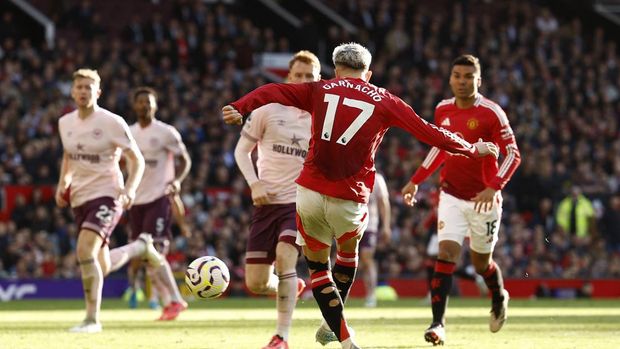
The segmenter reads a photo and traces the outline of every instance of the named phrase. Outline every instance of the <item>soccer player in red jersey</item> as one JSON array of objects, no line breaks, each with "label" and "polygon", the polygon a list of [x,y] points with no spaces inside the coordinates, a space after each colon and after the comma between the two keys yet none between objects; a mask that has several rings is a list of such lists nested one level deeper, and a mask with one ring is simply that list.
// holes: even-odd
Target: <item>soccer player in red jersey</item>
[{"label": "soccer player in red jersey", "polygon": [[[367,199],[374,184],[374,158],[376,150],[388,128],[394,126],[401,127],[424,142],[448,151],[470,157],[497,156],[497,147],[492,143],[478,142],[474,145],[447,131],[426,122],[417,115],[410,106],[384,89],[367,83],[371,76],[369,68],[372,56],[367,49],[355,42],[336,46],[333,55],[336,79],[299,84],[268,84],[257,89],[223,108],[223,119],[228,122],[242,123],[242,116],[263,105],[270,103],[277,103],[294,106],[307,111],[312,115],[312,131],[309,151],[298,179],[296,205],[298,234],[297,241],[302,247],[310,270],[312,291],[325,320],[345,349],[358,348],[353,341],[343,313],[344,304],[356,272],[358,243],[368,223]],[[329,265],[330,246],[333,238],[337,241],[337,260],[333,270],[333,280]]]},{"label": "soccer player in red jersey", "polygon": [[478,89],[481,84],[481,71],[478,58],[471,55],[461,55],[453,63],[449,84],[455,97],[441,101],[436,108],[435,123],[459,135],[468,141],[485,140],[497,144],[504,157],[500,167],[496,158],[471,159],[448,153],[436,147],[432,148],[422,164],[402,190],[405,203],[413,206],[418,186],[442,164],[441,179],[441,190],[438,207],[438,228],[439,250],[431,286],[431,298],[433,322],[425,332],[425,339],[435,345],[442,344],[445,339],[445,312],[455,264],[460,255],[461,246],[466,236],[470,236],[470,249],[471,259],[477,273],[483,276],[487,286],[492,293],[492,308],[490,316],[490,331],[498,332],[505,321],[509,294],[504,288],[501,270],[492,259],[492,253],[498,238],[502,209],[501,189],[505,186],[520,163],[520,154],[508,118],[500,106],[478,93]]}]

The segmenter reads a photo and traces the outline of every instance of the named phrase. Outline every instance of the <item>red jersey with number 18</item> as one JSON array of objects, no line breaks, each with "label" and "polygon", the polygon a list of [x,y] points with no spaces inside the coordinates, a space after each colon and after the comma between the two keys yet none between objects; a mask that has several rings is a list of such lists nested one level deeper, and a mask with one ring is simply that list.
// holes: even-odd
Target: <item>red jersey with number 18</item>
[{"label": "red jersey with number 18", "polygon": [[238,111],[244,115],[261,106],[270,103],[278,103],[295,107],[308,111],[312,116],[312,132],[309,149],[303,168],[296,182],[300,185],[328,196],[367,204],[370,192],[374,184],[374,159],[376,150],[388,128],[394,126],[404,129],[423,142],[450,152],[462,154],[471,157],[475,156],[476,150],[473,145],[450,132],[427,122],[419,117],[411,107],[387,91],[357,78],[336,78],[336,79],[300,84],[269,84],[258,88],[231,104]]},{"label": "red jersey with number 18", "polygon": [[412,183],[419,184],[434,172],[440,165],[444,164],[440,177],[442,190],[454,196],[464,200],[470,200],[487,187],[497,190],[503,189],[520,163],[520,153],[507,117],[501,107],[492,101],[478,94],[472,107],[464,109],[458,108],[454,98],[444,100],[437,105],[435,115],[435,123],[457,134],[470,142],[482,139],[496,144],[504,158],[500,167],[496,158],[486,157],[479,159],[469,159],[458,156],[453,156],[435,148],[431,150],[422,164],[411,178]]}]

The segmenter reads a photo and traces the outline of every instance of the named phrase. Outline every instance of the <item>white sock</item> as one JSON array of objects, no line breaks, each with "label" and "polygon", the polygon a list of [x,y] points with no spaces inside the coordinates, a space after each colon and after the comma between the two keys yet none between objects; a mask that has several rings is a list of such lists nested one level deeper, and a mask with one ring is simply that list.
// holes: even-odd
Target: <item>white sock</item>
[{"label": "white sock", "polygon": [[144,241],[140,240],[136,240],[130,243],[111,250],[110,251],[110,259],[111,261],[110,272],[117,270],[128,262],[131,259],[143,255],[146,249]]},{"label": "white sock", "polygon": [[375,264],[366,266],[364,273],[364,278],[366,289],[366,300],[375,300],[375,291],[377,283],[378,274]]},{"label": "white sock", "polygon": [[159,293],[156,287],[154,286],[152,281],[151,280],[151,284],[150,293],[149,302],[159,302]]},{"label": "white sock", "polygon": [[103,275],[101,267],[98,260],[94,258],[92,258],[79,263],[82,276],[82,281],[86,306],[86,322],[92,322],[99,323],[99,312],[101,304],[103,281]]},{"label": "white sock", "polygon": [[351,337],[350,337],[345,340],[341,342],[342,349],[348,349],[352,348],[353,342]]},{"label": "white sock", "polygon": [[182,297],[179,290],[175,279],[170,266],[168,262],[164,258],[164,261],[157,271],[158,276],[160,280],[167,290],[170,297],[172,301],[177,302],[182,302]]},{"label": "white sock", "polygon": [[277,299],[277,321],[276,334],[280,335],[285,341],[288,341],[288,336],[292,321],[292,315],[296,303],[297,287],[297,277],[296,270],[293,268],[283,272],[278,276]]},{"label": "white sock", "polygon": [[159,268],[154,268],[151,266],[147,266],[147,272],[149,276],[151,283],[152,288],[154,288],[158,294],[164,307],[170,304],[171,300],[171,297],[167,287],[161,279],[159,271]]}]

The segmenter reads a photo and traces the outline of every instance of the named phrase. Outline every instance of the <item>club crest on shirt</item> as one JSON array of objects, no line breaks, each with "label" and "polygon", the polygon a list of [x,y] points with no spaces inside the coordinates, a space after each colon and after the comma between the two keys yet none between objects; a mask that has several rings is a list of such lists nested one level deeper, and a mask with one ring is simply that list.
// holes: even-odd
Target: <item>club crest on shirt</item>
[{"label": "club crest on shirt", "polygon": [[474,129],[478,128],[479,124],[479,123],[478,119],[474,118],[472,118],[467,121],[467,126],[470,130],[474,130]]},{"label": "club crest on shirt", "polygon": [[438,230],[440,230],[444,228],[445,226],[445,222],[443,221],[439,221],[438,224]]},{"label": "club crest on shirt", "polygon": [[98,139],[100,139],[102,137],[103,133],[104,132],[100,129],[99,128],[95,128],[92,133],[93,133],[93,138]]}]

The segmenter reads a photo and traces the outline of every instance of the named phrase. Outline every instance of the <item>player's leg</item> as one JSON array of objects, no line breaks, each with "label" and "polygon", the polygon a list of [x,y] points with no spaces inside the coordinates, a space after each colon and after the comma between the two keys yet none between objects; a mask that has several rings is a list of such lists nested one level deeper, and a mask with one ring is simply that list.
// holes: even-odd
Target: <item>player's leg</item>
[{"label": "player's leg", "polygon": [[462,249],[462,258],[459,267],[455,270],[454,274],[457,278],[471,281],[475,282],[479,290],[481,297],[486,297],[489,291],[484,279],[482,275],[478,274],[475,267],[472,263],[471,256],[471,250],[468,243],[464,242]]},{"label": "player's leg", "polygon": [[492,260],[492,253],[497,242],[501,222],[502,206],[502,201],[501,194],[499,194],[491,210],[479,213],[474,211],[472,206],[471,213],[472,229],[470,243],[470,254],[473,265],[477,273],[483,277],[488,288],[492,295],[492,307],[490,319],[490,330],[495,333],[501,329],[507,317],[507,310],[509,295],[504,286],[502,274],[500,267]]},{"label": "player's leg", "polygon": [[247,288],[253,293],[263,295],[273,295],[277,294],[277,289],[279,281],[277,275],[274,274],[274,266],[271,264],[262,264],[248,263],[246,258],[245,275],[245,280]]},{"label": "player's leg", "polygon": [[125,245],[113,249],[109,251],[109,257],[110,263],[108,273],[110,273],[119,269],[133,259],[138,257],[142,257],[148,254],[158,254],[153,246],[153,238],[148,234],[141,234],[139,238]]},{"label": "player's leg", "polygon": [[[357,272],[359,243],[368,224],[368,208],[366,205],[346,200],[337,199],[328,197],[326,209],[326,219],[333,230],[337,245],[337,251],[336,260],[332,272],[334,281],[344,305],[348,298],[349,292]],[[346,327],[347,331],[352,338],[354,336],[352,329]],[[347,347],[335,331],[333,333],[337,336],[344,347]]]},{"label": "player's leg", "polygon": [[136,309],[140,298],[140,293],[143,292],[140,284],[141,274],[142,261],[139,259],[132,259],[127,266],[128,288],[125,292],[124,298],[128,303],[129,308]]},{"label": "player's leg", "polygon": [[[138,302],[143,300],[144,294],[140,283],[141,279],[145,277],[143,274],[142,261],[138,258],[133,258],[129,263],[127,267],[128,284],[128,288],[125,292],[125,297],[128,302],[129,308],[137,308]],[[142,223],[141,219],[144,205],[133,205],[128,212],[130,230],[128,234],[128,242],[134,242],[142,231]]]},{"label": "player's leg", "polygon": [[100,325],[99,316],[103,283],[104,277],[101,265],[99,259],[99,251],[103,243],[103,238],[94,231],[87,229],[81,229],[78,238],[76,250],[77,257],[81,273],[86,309],[86,315],[83,323],[70,329],[73,332],[82,332],[80,328],[84,328],[85,332],[90,332],[87,328],[88,326],[95,327],[99,326],[99,329],[93,327],[92,332],[99,332],[101,330]]},{"label": "player's leg", "polygon": [[[313,295],[330,330],[325,330],[323,326],[319,327],[316,336],[317,341],[323,345],[333,340],[332,336],[341,343],[343,348],[357,348],[352,341],[351,334],[343,313],[344,305],[330,271],[329,257],[333,238],[345,237],[340,241],[343,242],[361,234],[355,230],[360,224],[363,218],[362,214],[367,212],[367,206],[344,200],[336,200],[338,204],[345,202],[354,208],[347,206],[343,208],[333,205],[331,198],[298,185],[297,194],[297,226],[298,230],[297,243],[302,246],[309,270]],[[358,239],[353,239],[356,248]],[[347,207],[352,212],[346,213]],[[361,228],[362,233],[366,225]],[[342,228],[344,222],[346,229]]]},{"label": "player's leg", "polygon": [[456,262],[460,255],[461,245],[468,231],[468,222],[462,211],[462,207],[466,202],[448,194],[441,192],[438,208],[438,233],[439,247],[437,257],[431,282],[431,305],[433,317],[432,323],[426,331],[424,336],[426,341],[435,344],[433,345],[443,344],[445,337],[445,315],[450,291],[452,287],[453,274]]},{"label": "player's leg", "polygon": [[303,246],[304,253],[308,266],[310,274],[313,295],[318,304],[324,319],[333,333],[344,348],[350,347],[352,343],[351,335],[344,314],[344,303],[340,295],[330,272],[329,261],[330,248],[326,248],[314,251],[307,246]]},{"label": "player's leg", "polygon": [[439,243],[436,232],[431,232],[427,246],[426,255],[425,266],[427,287],[428,291],[427,295],[424,301],[426,305],[427,304],[431,304],[431,285],[432,279],[434,275],[434,270],[437,258],[439,247]]},{"label": "player's leg", "polygon": [[[168,304],[164,308],[164,313],[160,319],[161,320],[175,320],[181,312],[187,309],[188,305],[183,298],[180,291],[170,265],[165,257],[156,271],[154,279],[164,285],[157,288],[156,289],[163,304]],[[164,240],[157,242],[156,245],[163,256],[168,255],[170,241],[164,238]]]},{"label": "player's leg", "polygon": [[333,268],[332,273],[339,292],[344,303],[348,299],[348,295],[356,274],[358,263],[358,245],[362,235],[358,235],[354,237],[341,242],[338,240],[337,249],[337,254],[336,261]]},{"label": "player's leg", "polygon": [[[277,295],[277,299],[276,304],[278,313],[277,317],[276,336],[279,336],[286,344],[292,322],[292,317],[294,309],[298,296],[305,287],[305,283],[297,277],[296,267],[301,248],[295,242],[297,234],[296,211],[296,204],[292,204],[274,205],[273,209],[277,211],[277,215],[279,223],[278,229],[279,233],[275,250],[275,256],[276,260],[275,267],[278,278]],[[271,347],[280,348],[277,345]],[[278,338],[273,337],[277,342]]]},{"label": "player's leg", "polygon": [[108,196],[89,201],[78,207],[74,208],[74,214],[77,224],[80,228],[76,250],[77,257],[81,272],[86,305],[86,318],[82,323],[71,328],[71,332],[91,333],[100,332],[102,328],[99,319],[104,275],[108,273],[110,266],[107,244],[110,235],[121,217],[122,210],[118,202]]},{"label": "player's leg", "polygon": [[375,289],[376,289],[378,278],[377,266],[375,262],[374,255],[376,247],[377,233],[369,230],[364,233],[360,243],[359,268],[362,273],[362,277],[365,286],[366,294],[365,307],[376,307],[376,302]]},{"label": "player's leg", "polygon": [[152,286],[162,301],[163,310],[159,320],[173,320],[177,318],[179,314],[187,308],[187,304],[183,299],[171,269],[170,265],[165,257],[168,252],[169,243],[172,236],[170,229],[172,215],[170,198],[163,196],[144,206],[142,221],[142,231],[152,235],[154,240],[154,245],[160,258],[152,261],[147,265],[147,272],[151,281]]},{"label": "player's leg", "polygon": [[[265,349],[276,348],[288,348],[288,339],[292,321],[292,317],[298,294],[303,289],[298,282],[296,267],[297,261],[299,254],[299,249],[290,243],[294,243],[294,234],[296,234],[296,230],[286,230],[282,234],[276,248],[276,259],[275,268],[278,280],[276,306],[277,310],[277,319],[275,335]],[[283,237],[290,237],[290,240],[282,240]]]},{"label": "player's leg", "polygon": [[279,228],[277,212],[274,211],[274,205],[267,205],[265,206],[255,207],[252,214],[251,223],[246,249],[245,283],[248,289],[255,294],[268,295],[275,295],[278,290],[278,277],[274,273],[273,263],[275,259],[275,250],[280,232]]}]

